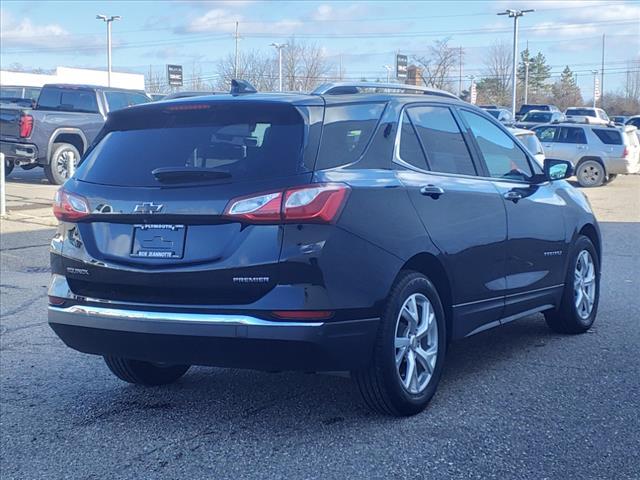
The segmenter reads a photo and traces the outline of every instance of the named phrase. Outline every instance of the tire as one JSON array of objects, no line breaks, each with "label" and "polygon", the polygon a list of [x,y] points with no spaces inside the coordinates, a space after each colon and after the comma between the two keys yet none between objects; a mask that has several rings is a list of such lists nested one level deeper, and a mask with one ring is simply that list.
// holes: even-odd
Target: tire
[{"label": "tire", "polygon": [[606,178],[606,174],[603,164],[596,160],[587,160],[580,162],[576,169],[576,177],[580,186],[585,188],[598,187],[604,184]]},{"label": "tire", "polygon": [[173,383],[184,375],[190,367],[189,365],[172,365],[164,366],[142,361],[109,356],[105,356],[104,360],[111,372],[123,381],[134,384],[150,386],[155,386]]},{"label": "tire", "polygon": [[[438,293],[433,284],[422,274],[412,271],[402,271],[388,297],[380,323],[372,358],[368,366],[361,370],[352,372],[352,377],[366,405],[375,412],[395,416],[408,416],[416,414],[424,410],[435,393],[443,370],[447,343],[447,336],[444,312]],[[411,327],[408,314],[400,314],[405,305],[416,312],[421,323],[425,317],[421,315],[429,304],[433,315],[428,315],[432,320],[424,324],[418,323],[417,327],[429,325],[421,340],[415,335],[416,329]],[[415,382],[409,381],[410,359],[411,355],[416,373]],[[429,355],[427,364],[418,354],[419,350],[423,354]],[[417,301],[411,308],[411,298]],[[427,371],[426,364],[430,366],[431,374]],[[396,358],[401,359],[398,365]]]},{"label": "tire", "polygon": [[611,183],[617,178],[618,174],[609,174],[607,177],[606,182],[605,180],[604,184],[609,184]]},{"label": "tire", "polygon": [[45,174],[49,182],[55,185],[62,185],[68,178],[68,172],[66,162],[71,156],[73,156],[76,167],[80,158],[80,153],[74,145],[66,143],[53,143],[52,153],[48,163],[45,167]]},{"label": "tire", "polygon": [[5,158],[5,168],[4,175],[6,179],[9,176],[13,170],[15,166],[15,162],[11,159]]},{"label": "tire", "polygon": [[[589,238],[581,235],[574,244],[568,266],[563,294],[560,305],[557,309],[545,312],[546,322],[550,329],[559,333],[576,334],[586,332],[594,323],[597,313],[600,290],[600,265],[596,250]],[[577,276],[584,274],[577,271],[588,273],[584,268],[585,264],[585,254],[590,258],[593,269],[593,277],[592,282],[585,282],[586,278],[582,276],[582,284]],[[578,304],[578,288],[582,288],[582,298],[587,298],[587,304],[591,300],[591,310],[587,312],[584,303]],[[589,289],[591,285],[592,290],[592,298]],[[582,268],[578,265],[581,261]]]}]

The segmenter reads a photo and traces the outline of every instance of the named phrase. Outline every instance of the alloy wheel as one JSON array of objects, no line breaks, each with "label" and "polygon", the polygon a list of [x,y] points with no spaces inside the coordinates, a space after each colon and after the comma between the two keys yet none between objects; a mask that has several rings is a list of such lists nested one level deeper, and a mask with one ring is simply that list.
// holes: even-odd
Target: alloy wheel
[{"label": "alloy wheel", "polygon": [[75,167],[77,166],[78,160],[73,150],[69,149],[65,149],[60,151],[56,158],[56,166],[57,170],[61,177],[65,179],[69,177],[69,172],[68,168],[69,162],[73,161]]},{"label": "alloy wheel", "polygon": [[595,300],[596,290],[596,280],[595,265],[590,253],[586,250],[582,250],[578,255],[574,272],[574,301],[577,313],[581,319],[586,320],[592,312]]},{"label": "alloy wheel", "polygon": [[438,349],[438,328],[434,310],[429,300],[423,294],[415,293],[408,297],[403,304],[397,317],[395,333],[395,360],[397,373],[405,390],[411,394],[420,394],[425,390],[433,374],[436,364]]}]

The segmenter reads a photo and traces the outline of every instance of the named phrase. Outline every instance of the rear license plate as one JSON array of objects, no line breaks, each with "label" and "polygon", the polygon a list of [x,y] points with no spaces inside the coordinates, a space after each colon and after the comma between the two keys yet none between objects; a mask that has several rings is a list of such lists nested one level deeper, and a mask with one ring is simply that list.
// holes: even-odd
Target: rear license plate
[{"label": "rear license plate", "polygon": [[149,258],[166,258],[179,259],[183,258],[186,229],[185,225],[159,224],[147,224],[143,225],[134,225],[133,242],[130,257]]}]

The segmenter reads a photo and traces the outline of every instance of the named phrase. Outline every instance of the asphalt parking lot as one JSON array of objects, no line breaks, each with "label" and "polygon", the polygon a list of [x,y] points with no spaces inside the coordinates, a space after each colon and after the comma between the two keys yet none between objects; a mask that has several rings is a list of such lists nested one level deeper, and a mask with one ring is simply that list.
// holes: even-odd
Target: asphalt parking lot
[{"label": "asphalt parking lot", "polygon": [[640,218],[640,176],[619,177],[610,185],[586,191],[601,223],[604,243],[601,302],[597,321],[588,334],[564,337],[548,330],[540,314],[453,344],[439,390],[426,412],[411,418],[395,419],[376,416],[361,406],[349,379],[339,376],[194,368],[176,385],[149,389],[124,384],[109,373],[101,358],[73,352],[56,337],[46,323],[46,290],[49,278],[48,245],[55,223],[48,205],[56,188],[41,181],[41,171],[16,171],[8,185],[10,216],[2,221],[1,261],[0,388],[1,477],[5,479],[210,478],[325,478],[640,479]]}]

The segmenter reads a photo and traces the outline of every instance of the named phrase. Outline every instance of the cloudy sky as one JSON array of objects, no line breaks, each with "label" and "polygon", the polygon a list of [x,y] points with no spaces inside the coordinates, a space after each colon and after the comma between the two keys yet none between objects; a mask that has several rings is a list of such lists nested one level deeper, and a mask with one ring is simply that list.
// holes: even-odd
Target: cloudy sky
[{"label": "cloudy sky", "polygon": [[596,0],[500,1],[431,1],[409,2],[363,1],[359,2],[293,1],[289,2],[231,1],[26,1],[2,0],[0,63],[4,69],[17,62],[25,67],[50,69],[59,66],[105,67],[105,24],[95,19],[95,14],[122,15],[113,28],[113,70],[147,72],[150,65],[161,70],[168,63],[184,64],[186,78],[195,62],[200,63],[203,75],[213,75],[219,59],[233,52],[235,21],[239,22],[240,49],[273,52],[270,42],[285,42],[291,35],[322,47],[330,61],[337,66],[341,58],[348,77],[385,78],[384,65],[394,64],[394,53],[420,54],[436,39],[449,38],[450,45],[463,46],[465,53],[465,74],[482,75],[483,57],[491,43],[502,40],[511,44],[513,20],[495,14],[506,8],[535,8],[536,12],[521,18],[520,42],[523,47],[527,41],[532,52],[543,51],[556,76],[567,64],[578,74],[579,82],[586,92],[590,90],[591,70],[600,68],[602,33],[606,34],[605,90],[615,89],[624,81],[629,61],[640,56],[640,2]]}]

